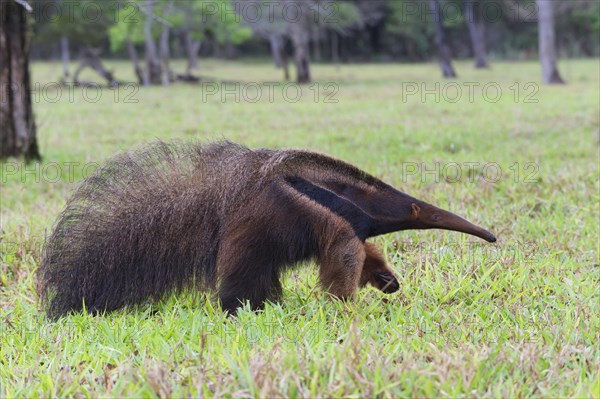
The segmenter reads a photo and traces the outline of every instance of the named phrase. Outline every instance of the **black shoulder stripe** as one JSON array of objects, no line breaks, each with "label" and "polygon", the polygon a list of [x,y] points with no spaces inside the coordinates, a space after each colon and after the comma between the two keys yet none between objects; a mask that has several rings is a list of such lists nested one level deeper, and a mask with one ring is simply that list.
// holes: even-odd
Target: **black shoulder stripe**
[{"label": "black shoulder stripe", "polygon": [[306,180],[296,176],[286,176],[285,179],[290,186],[300,193],[308,197],[312,200],[330,210],[334,213],[343,218],[351,225],[357,235],[361,240],[365,240],[368,236],[373,222],[372,218],[360,208],[350,201],[338,195],[331,191],[316,185]]}]

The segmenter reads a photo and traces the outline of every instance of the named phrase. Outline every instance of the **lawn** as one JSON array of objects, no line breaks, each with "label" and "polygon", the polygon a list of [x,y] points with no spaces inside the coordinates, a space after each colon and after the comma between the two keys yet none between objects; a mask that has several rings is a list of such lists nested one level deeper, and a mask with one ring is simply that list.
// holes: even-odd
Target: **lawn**
[{"label": "lawn", "polygon": [[[460,80],[440,80],[436,64],[314,65],[314,85],[271,85],[283,75],[266,61],[205,61],[202,74],[214,79],[202,85],[176,84],[172,87],[57,90],[60,64],[33,64],[34,103],[43,163],[26,166],[13,160],[1,164],[0,299],[0,397],[196,397],[200,396],[385,397],[600,397],[599,192],[598,154],[600,142],[599,60],[565,60],[560,63],[566,86],[539,86],[539,64],[532,62],[495,62],[492,70],[475,70],[470,63],[457,63]],[[459,233],[439,231],[406,231],[376,238],[400,280],[401,290],[389,297],[369,287],[348,302],[335,301],[317,287],[317,271],[312,263],[285,277],[283,300],[255,313],[246,308],[235,318],[226,318],[209,294],[174,296],[163,301],[99,316],[78,314],[50,323],[39,306],[34,275],[39,264],[43,240],[79,180],[112,154],[156,137],[206,141],[225,138],[253,147],[300,147],[321,151],[353,163],[415,197],[453,211],[493,232],[499,239],[495,245]],[[107,62],[121,80],[134,79],[130,66],[125,62]],[[95,79],[88,70],[83,78]]]}]

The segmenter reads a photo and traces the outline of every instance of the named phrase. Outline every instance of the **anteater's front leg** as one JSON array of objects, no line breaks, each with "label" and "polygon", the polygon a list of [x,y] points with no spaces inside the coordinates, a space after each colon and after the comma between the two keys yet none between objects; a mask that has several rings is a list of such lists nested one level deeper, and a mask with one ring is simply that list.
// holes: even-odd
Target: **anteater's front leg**
[{"label": "anteater's front leg", "polygon": [[386,264],[383,255],[376,245],[371,243],[364,243],[351,233],[341,233],[333,240],[325,253],[319,259],[322,285],[338,298],[346,298],[355,293],[358,286],[363,287],[368,283],[385,293],[392,293],[397,291],[400,286],[393,272]]},{"label": "anteater's front leg", "polygon": [[335,296],[342,299],[352,296],[357,290],[360,283],[363,266],[366,257],[364,244],[349,227],[336,232],[333,236],[328,238],[326,243],[322,244],[318,261],[320,266],[320,282],[322,286]]}]

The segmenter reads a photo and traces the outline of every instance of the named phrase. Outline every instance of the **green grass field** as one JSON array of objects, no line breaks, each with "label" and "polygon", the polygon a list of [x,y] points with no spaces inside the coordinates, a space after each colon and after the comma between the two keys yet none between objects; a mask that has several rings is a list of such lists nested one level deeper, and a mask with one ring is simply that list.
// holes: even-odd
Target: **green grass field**
[{"label": "green grass field", "polygon": [[[61,91],[49,83],[60,76],[60,64],[33,64],[33,79],[40,87],[33,99],[44,162],[26,167],[14,160],[1,164],[0,353],[0,397],[196,397],[200,396],[321,397],[600,397],[599,212],[599,60],[564,60],[560,65],[568,86],[539,86],[538,63],[495,63],[492,70],[475,70],[470,63],[457,63],[458,81],[442,81],[436,64],[313,66],[315,85],[303,87],[297,102],[297,86],[266,86],[282,77],[268,62],[204,61],[202,75],[241,84],[140,88]],[[333,301],[317,287],[317,270],[311,264],[285,277],[283,300],[255,314],[246,308],[235,318],[226,318],[209,295],[180,295],[157,303],[99,316],[75,315],[50,323],[38,305],[34,273],[40,261],[41,243],[79,180],[113,153],[154,138],[229,139],[254,147],[301,147],[320,151],[347,160],[416,197],[458,213],[495,233],[500,240],[493,245],[459,233],[436,231],[407,231],[377,238],[401,283],[401,291],[388,297],[371,288],[360,291],[352,302]],[[133,78],[128,63],[107,63],[123,81]]]}]

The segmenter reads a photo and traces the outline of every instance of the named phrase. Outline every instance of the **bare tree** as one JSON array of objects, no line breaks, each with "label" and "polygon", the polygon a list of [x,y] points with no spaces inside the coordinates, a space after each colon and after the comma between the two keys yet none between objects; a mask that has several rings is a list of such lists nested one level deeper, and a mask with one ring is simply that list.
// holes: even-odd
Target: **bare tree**
[{"label": "bare tree", "polygon": [[340,53],[339,36],[338,32],[334,31],[330,31],[330,38],[331,56],[332,62],[336,64],[339,63],[340,57]]},{"label": "bare tree", "polygon": [[138,84],[145,84],[145,74],[143,69],[140,63],[139,58],[136,47],[131,38],[127,38],[126,43],[128,54],[134,66],[134,71],[138,80]]},{"label": "bare tree", "polygon": [[61,58],[63,65],[63,75],[64,79],[68,79],[70,74],[70,57],[69,44],[69,40],[67,36],[63,34],[60,39],[61,54]]},{"label": "bare tree", "polygon": [[[262,18],[251,18],[243,12],[241,14],[245,21],[257,35],[269,40],[273,57],[276,65],[284,68],[286,79],[290,76],[287,71],[287,58],[285,54],[285,39],[289,39],[293,48],[293,59],[297,74],[296,79],[298,83],[307,83],[311,81],[310,62],[310,46],[312,38],[315,54],[320,54],[319,44],[313,42],[327,36],[320,33],[330,31],[334,32],[333,37],[337,38],[336,33],[342,33],[351,26],[363,24],[360,10],[351,2],[332,0],[292,0],[255,2],[257,0],[233,0],[237,10],[243,10],[244,3],[252,3],[254,7],[262,7],[261,12]],[[337,51],[337,43],[332,46],[332,51]]]},{"label": "bare tree", "polygon": [[188,28],[181,30],[181,35],[183,43],[184,48],[187,56],[187,63],[186,74],[188,77],[192,76],[192,71],[199,69],[198,54],[201,47],[202,42],[199,40],[194,40],[192,36],[192,32]]},{"label": "bare tree", "polygon": [[271,51],[276,67],[283,69],[284,73],[284,78],[287,82],[290,79],[288,61],[288,56],[285,50],[285,39],[283,35],[274,33],[268,37]]},{"label": "bare tree", "polygon": [[487,55],[485,40],[485,26],[481,11],[481,2],[478,0],[465,0],[465,16],[472,44],[473,51],[475,59],[475,68],[488,68]]},{"label": "bare tree", "polygon": [[40,159],[36,135],[36,126],[33,114],[30,92],[31,88],[28,57],[29,53],[28,24],[27,12],[32,8],[23,0],[1,0],[0,5],[0,159],[12,156],[23,156],[27,162]]},{"label": "bare tree", "polygon": [[[272,58],[277,68],[283,68],[285,80],[289,80],[288,58],[285,49],[285,42],[288,36],[287,26],[281,15],[281,4],[270,3],[266,2],[262,3],[257,3],[252,0],[235,0],[232,2],[244,20],[245,24],[249,26],[256,35],[269,41]],[[245,5],[249,3],[260,6],[260,18],[250,18],[248,13],[243,12]]]},{"label": "bare tree", "polygon": [[155,0],[147,0],[146,3],[145,21],[144,30],[146,58],[146,69],[144,79],[144,85],[157,84],[162,84],[162,66],[158,56],[156,47],[152,32],[153,21],[155,17],[154,10]]},{"label": "bare tree", "polygon": [[[162,29],[159,41],[159,55],[161,63],[162,75],[162,84],[165,86],[169,85],[174,79],[174,74],[171,70],[169,65],[170,53],[170,48],[169,44],[170,36],[170,30],[171,26],[169,22],[163,21],[162,25]],[[167,4],[164,10],[164,15],[167,16],[172,12],[173,8],[173,1],[175,0],[170,0]]]},{"label": "bare tree", "polygon": [[79,52],[79,64],[73,75],[73,80],[76,85],[82,85],[91,84],[88,82],[83,82],[79,81],[79,76],[82,70],[86,68],[91,68],[106,80],[109,86],[115,86],[119,84],[115,79],[112,72],[105,68],[99,56],[101,51],[85,45]]},{"label": "bare tree", "polygon": [[310,41],[311,25],[311,3],[297,0],[287,0],[287,5],[294,4],[298,13],[297,17],[293,19],[289,17],[285,17],[288,27],[288,31],[294,50],[294,60],[297,74],[296,79],[298,83],[308,83],[311,81],[310,66],[310,49],[309,45]]},{"label": "bare tree", "polygon": [[556,44],[554,23],[553,0],[536,0],[538,16],[539,44],[539,53],[541,64],[543,82],[550,84],[561,84],[565,83],[560,75],[557,65]]},{"label": "bare tree", "polygon": [[443,14],[442,16],[439,0],[429,0],[429,5],[435,24],[435,42],[438,48],[440,60],[440,64],[442,71],[444,77],[455,77],[457,76],[452,65],[451,51],[447,39],[447,35],[443,23]]}]

